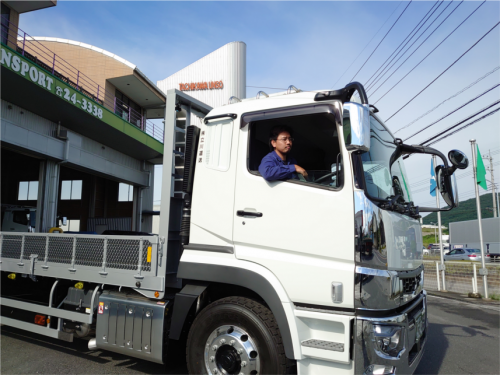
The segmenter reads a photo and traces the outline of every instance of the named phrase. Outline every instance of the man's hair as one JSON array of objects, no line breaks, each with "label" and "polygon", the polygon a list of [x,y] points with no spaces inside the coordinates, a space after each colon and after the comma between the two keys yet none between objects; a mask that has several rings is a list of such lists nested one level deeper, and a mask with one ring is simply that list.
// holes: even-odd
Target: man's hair
[{"label": "man's hair", "polygon": [[292,128],[286,125],[277,125],[272,128],[270,132],[269,143],[270,150],[273,151],[274,149],[271,142],[272,140],[276,141],[279,135],[283,132],[288,132],[292,138],[293,136],[293,132]]}]

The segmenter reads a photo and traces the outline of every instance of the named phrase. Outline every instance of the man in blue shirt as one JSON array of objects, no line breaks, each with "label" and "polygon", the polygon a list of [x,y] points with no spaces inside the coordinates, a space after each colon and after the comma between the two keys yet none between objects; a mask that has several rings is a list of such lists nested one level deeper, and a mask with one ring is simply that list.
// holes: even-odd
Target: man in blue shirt
[{"label": "man in blue shirt", "polygon": [[303,177],[307,177],[307,171],[298,165],[295,159],[289,156],[289,153],[292,147],[293,139],[291,135],[292,131],[290,127],[283,125],[279,125],[272,128],[270,134],[270,147],[273,150],[263,158],[259,167],[259,172],[267,181],[282,180],[286,179],[297,178],[297,173],[302,175]]}]

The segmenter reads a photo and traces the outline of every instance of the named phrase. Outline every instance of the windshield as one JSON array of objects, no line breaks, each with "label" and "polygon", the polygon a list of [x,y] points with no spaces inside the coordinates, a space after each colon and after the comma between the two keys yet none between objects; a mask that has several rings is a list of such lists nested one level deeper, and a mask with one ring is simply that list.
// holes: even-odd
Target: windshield
[{"label": "windshield", "polygon": [[395,152],[396,148],[393,137],[385,127],[371,115],[370,118],[370,150],[361,155],[367,192],[369,196],[385,200],[390,197],[399,194],[406,203],[412,200],[402,156],[395,160],[391,170],[390,163],[391,155]]}]

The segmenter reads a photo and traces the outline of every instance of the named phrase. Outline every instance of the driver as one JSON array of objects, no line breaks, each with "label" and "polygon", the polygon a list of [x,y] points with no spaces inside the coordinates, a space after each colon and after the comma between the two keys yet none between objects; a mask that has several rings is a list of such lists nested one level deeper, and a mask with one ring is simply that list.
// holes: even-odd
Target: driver
[{"label": "driver", "polygon": [[268,181],[280,180],[293,178],[297,179],[297,173],[302,175],[304,178],[308,176],[307,171],[298,165],[295,159],[289,156],[293,141],[292,134],[293,132],[291,128],[285,125],[279,125],[272,128],[270,134],[269,144],[272,151],[263,158],[258,169],[261,175]]}]

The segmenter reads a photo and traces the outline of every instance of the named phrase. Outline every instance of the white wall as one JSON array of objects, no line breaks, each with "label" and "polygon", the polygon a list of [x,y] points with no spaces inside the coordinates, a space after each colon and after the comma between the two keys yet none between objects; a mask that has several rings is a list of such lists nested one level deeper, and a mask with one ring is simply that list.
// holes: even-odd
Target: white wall
[{"label": "white wall", "polygon": [[232,42],[225,45],[176,73],[163,80],[156,82],[158,87],[165,92],[170,89],[174,88],[179,90],[179,84],[218,81],[223,81],[223,89],[209,89],[190,91],[183,91],[187,94],[215,108],[227,104],[230,97],[235,96],[239,98],[245,98],[246,90],[246,44],[243,42]]},{"label": "white wall", "polygon": [[[151,233],[155,234],[159,234],[159,230],[160,216],[158,215],[153,215],[152,220],[152,229]],[[161,205],[154,205],[153,207],[153,211],[160,211],[160,209]]]}]

